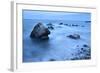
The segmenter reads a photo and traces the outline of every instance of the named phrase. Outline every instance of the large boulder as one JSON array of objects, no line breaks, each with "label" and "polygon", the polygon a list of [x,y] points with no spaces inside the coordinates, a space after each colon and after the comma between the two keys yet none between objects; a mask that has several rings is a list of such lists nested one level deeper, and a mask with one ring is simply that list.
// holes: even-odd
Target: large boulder
[{"label": "large boulder", "polygon": [[49,32],[48,28],[47,28],[41,23],[39,23],[35,25],[30,35],[31,39],[32,38],[44,39],[48,39],[49,38],[48,35],[50,34],[50,30]]}]

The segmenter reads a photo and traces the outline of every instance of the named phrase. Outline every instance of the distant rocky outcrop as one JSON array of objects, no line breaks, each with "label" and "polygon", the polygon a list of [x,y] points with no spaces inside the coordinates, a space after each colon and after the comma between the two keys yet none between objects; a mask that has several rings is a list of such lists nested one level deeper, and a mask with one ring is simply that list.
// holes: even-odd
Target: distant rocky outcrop
[{"label": "distant rocky outcrop", "polygon": [[32,38],[44,39],[48,39],[49,38],[48,35],[50,34],[50,30],[49,32],[48,28],[47,28],[41,23],[39,23],[35,25],[30,35],[31,39]]},{"label": "distant rocky outcrop", "polygon": [[80,35],[78,34],[74,34],[66,36],[72,39],[80,39]]}]

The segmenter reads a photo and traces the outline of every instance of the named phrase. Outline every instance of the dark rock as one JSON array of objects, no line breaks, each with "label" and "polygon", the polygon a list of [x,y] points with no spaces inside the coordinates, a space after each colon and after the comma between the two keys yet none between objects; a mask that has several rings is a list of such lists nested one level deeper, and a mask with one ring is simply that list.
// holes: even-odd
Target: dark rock
[{"label": "dark rock", "polygon": [[86,53],[87,56],[90,56],[90,53]]},{"label": "dark rock", "polygon": [[49,26],[48,29],[54,29],[54,27],[53,26]]},{"label": "dark rock", "polygon": [[75,24],[77,25],[73,24],[71,25],[77,27],[79,25]]},{"label": "dark rock", "polygon": [[86,57],[83,58],[85,59],[91,59],[91,57],[90,56],[86,56]]},{"label": "dark rock", "polygon": [[86,44],[84,44],[83,47],[85,47],[89,48],[90,47]]},{"label": "dark rock", "polygon": [[89,50],[83,49],[83,52],[87,52]]},{"label": "dark rock", "polygon": [[51,59],[48,61],[57,61],[55,59]]},{"label": "dark rock", "polygon": [[82,54],[84,52],[80,51],[79,54]]},{"label": "dark rock", "polygon": [[63,25],[63,23],[58,24],[61,25]]},{"label": "dark rock", "polygon": [[39,23],[35,25],[30,35],[31,38],[35,38],[44,39],[48,39],[49,38],[48,35],[50,34],[50,30],[49,32],[48,28],[47,28],[41,23]]},{"label": "dark rock", "polygon": [[81,50],[84,50],[84,48],[81,48]]},{"label": "dark rock", "polygon": [[52,23],[48,23],[47,26],[53,26],[53,24]]},{"label": "dark rock", "polygon": [[91,23],[91,21],[84,21],[87,23]]},{"label": "dark rock", "polygon": [[74,35],[70,35],[66,36],[72,39],[80,39],[80,35],[78,34],[72,34]]},{"label": "dark rock", "polygon": [[67,24],[63,24],[67,26],[69,25]]},{"label": "dark rock", "polygon": [[80,58],[77,57],[73,57],[75,58],[71,58],[71,60],[78,60]]},{"label": "dark rock", "polygon": [[48,29],[54,29],[53,25],[51,24],[53,23],[49,23],[48,25],[47,23]]}]

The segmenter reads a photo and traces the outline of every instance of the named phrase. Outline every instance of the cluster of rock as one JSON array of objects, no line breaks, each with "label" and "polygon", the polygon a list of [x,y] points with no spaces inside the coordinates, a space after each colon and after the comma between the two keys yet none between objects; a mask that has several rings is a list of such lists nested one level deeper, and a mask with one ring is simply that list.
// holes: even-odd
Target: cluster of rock
[{"label": "cluster of rock", "polygon": [[63,25],[68,26],[78,27],[80,25],[76,24],[69,24],[59,23],[59,25]]},{"label": "cluster of rock", "polygon": [[53,30],[54,28],[52,23],[48,23],[50,24],[47,24],[48,29],[49,29]]},{"label": "cluster of rock", "polygon": [[[50,30],[53,30],[54,29],[54,27],[52,23],[49,23],[47,24],[47,27],[43,25],[42,23],[37,23],[34,27],[30,35],[31,38],[40,38],[40,39],[48,39],[49,37],[48,36],[50,34]],[[72,39],[76,39],[77,40],[77,39],[80,39],[80,35],[79,34],[72,34],[67,36],[68,37]],[[63,23],[60,23],[60,25],[63,25]],[[76,25],[73,25],[73,26],[76,26]],[[66,25],[68,25],[67,23]],[[49,30],[49,29],[51,29]]]},{"label": "cluster of rock", "polygon": [[35,25],[30,35],[31,38],[35,38],[44,39],[49,39],[48,35],[50,34],[50,30],[49,32],[48,28],[47,28],[41,23],[39,23]]},{"label": "cluster of rock", "polygon": [[81,47],[78,46],[78,52],[71,55],[75,56],[74,57],[70,59],[73,60],[80,60],[87,59],[91,59],[91,51],[90,47],[86,44],[82,44],[84,45]]}]

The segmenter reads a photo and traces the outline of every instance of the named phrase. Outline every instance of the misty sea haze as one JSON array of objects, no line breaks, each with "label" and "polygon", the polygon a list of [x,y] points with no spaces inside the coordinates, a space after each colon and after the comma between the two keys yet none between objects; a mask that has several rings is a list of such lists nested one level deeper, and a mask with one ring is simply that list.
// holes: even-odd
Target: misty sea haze
[{"label": "misty sea haze", "polygon": [[[40,62],[55,61],[59,61],[82,60],[86,60],[91,59],[91,17],[90,13],[78,13],[70,14],[66,12],[67,13],[59,12],[55,12],[37,11],[23,11],[23,61],[24,63],[29,62]],[[49,29],[51,33],[50,32],[49,39],[50,40],[39,40],[30,38],[30,35],[35,25],[39,23],[40,21],[47,29],[48,27],[47,23],[48,24],[51,23],[54,29]],[[66,36],[71,35],[73,35],[71,34],[76,34],[80,35],[80,39],[73,39]],[[55,14],[53,17],[53,13]],[[73,26],[76,25],[78,26]],[[62,16],[62,20],[61,18]],[[79,18],[80,16],[80,20]],[[60,24],[61,23],[63,24]]]}]

